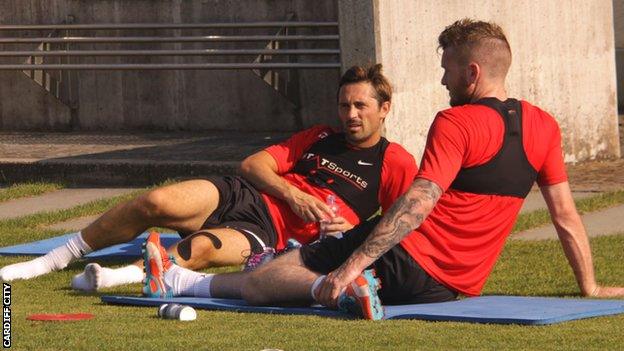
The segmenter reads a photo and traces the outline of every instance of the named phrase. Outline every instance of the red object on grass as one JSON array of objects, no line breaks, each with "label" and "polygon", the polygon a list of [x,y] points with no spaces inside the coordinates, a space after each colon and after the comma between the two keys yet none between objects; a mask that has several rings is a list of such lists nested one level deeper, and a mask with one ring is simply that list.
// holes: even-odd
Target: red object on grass
[{"label": "red object on grass", "polygon": [[27,320],[36,321],[69,321],[86,320],[91,319],[95,316],[93,314],[85,313],[73,313],[69,314],[35,314],[31,315],[26,318]]}]

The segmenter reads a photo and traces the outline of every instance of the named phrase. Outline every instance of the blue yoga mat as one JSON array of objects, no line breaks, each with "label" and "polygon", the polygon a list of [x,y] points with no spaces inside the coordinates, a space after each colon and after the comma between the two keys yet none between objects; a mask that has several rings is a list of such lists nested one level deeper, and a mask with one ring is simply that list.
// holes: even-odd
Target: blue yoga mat
[{"label": "blue yoga mat", "polygon": [[[69,234],[38,241],[0,248],[0,255],[43,255],[55,248],[64,244],[72,234]],[[148,234],[144,233],[132,241],[127,243],[112,246],[101,250],[95,251],[85,256],[86,258],[95,259],[130,258],[136,258],[141,257],[141,246]],[[180,235],[171,233],[161,234],[161,241],[166,248],[180,240]]]},{"label": "blue yoga mat", "polygon": [[[386,319],[417,319],[433,321],[452,321],[482,323],[539,325],[550,324],[579,319],[624,313],[624,300],[601,300],[508,296],[483,296],[448,302],[424,304],[385,306]],[[243,312],[309,315],[316,315],[332,317],[351,318],[347,314],[322,307],[268,307],[250,306],[241,300],[227,299],[179,297],[167,299],[158,299],[142,297],[120,296],[102,296],[102,302],[113,304],[143,306],[158,306],[164,303],[178,303],[188,305],[200,309]]]}]

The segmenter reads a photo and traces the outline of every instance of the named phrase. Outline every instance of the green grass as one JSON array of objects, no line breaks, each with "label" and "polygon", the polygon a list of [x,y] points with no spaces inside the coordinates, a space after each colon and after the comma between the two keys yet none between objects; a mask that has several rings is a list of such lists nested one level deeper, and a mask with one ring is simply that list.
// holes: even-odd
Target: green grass
[{"label": "green grass", "polygon": [[54,183],[46,183],[36,182],[38,183],[33,183],[13,184],[4,189],[0,189],[0,202],[3,202],[24,197],[35,196],[54,191],[58,190],[64,187],[62,184]]},{"label": "green grass", "polygon": [[[404,321],[373,322],[341,320],[311,316],[276,316],[223,312],[199,311],[196,322],[180,322],[157,319],[155,308],[109,306],[100,303],[100,294],[139,294],[140,285],[112,288],[97,294],[80,294],[69,289],[70,277],[82,271],[85,262],[77,262],[64,271],[25,281],[12,282],[13,349],[20,350],[160,350],[166,349],[255,350],[274,348],[286,350],[395,350],[436,349],[448,350],[481,349],[599,350],[624,348],[624,315],[596,318],[546,326],[490,325],[444,322]],[[503,294],[545,296],[578,296],[578,288],[557,240],[529,242],[510,240],[484,289],[484,294]],[[77,217],[101,213],[111,206],[132,197],[135,193],[110,199],[97,201],[67,210],[37,214],[16,219],[0,221],[0,242],[2,246],[45,238],[61,234],[57,231],[41,230],[43,226]],[[603,284],[624,285],[624,235],[595,238],[591,240],[598,281]],[[95,320],[63,323],[26,321],[26,316],[36,313],[67,313],[86,312],[96,315]],[[624,202],[624,190],[577,201],[580,211],[589,211]],[[0,257],[0,266],[22,261],[25,257]],[[530,226],[540,222],[539,218],[522,225]]]},{"label": "green grass", "polygon": [[[546,326],[490,325],[444,322],[427,322],[414,320],[373,322],[341,320],[311,316],[276,316],[222,312],[198,311],[198,319],[193,322],[181,322],[156,319],[156,309],[147,307],[121,307],[100,304],[99,294],[79,294],[70,290],[67,285],[72,276],[82,270],[84,263],[79,263],[62,272],[54,273],[33,280],[13,282],[13,348],[28,350],[97,350],[101,349],[124,350],[201,349],[218,350],[260,350],[264,348],[277,348],[285,350],[394,350],[439,349],[447,350],[482,349],[599,350],[624,348],[624,315],[581,320]],[[485,294],[506,294],[560,296],[576,296],[578,290],[558,243],[554,241],[526,242],[511,241],[506,247],[485,289]],[[624,236],[609,236],[591,239],[600,283],[624,285],[624,269],[622,253],[624,248]],[[25,319],[27,315],[35,313],[66,313],[89,312],[96,316],[94,320],[68,323],[32,322]],[[126,287],[108,289],[101,294],[138,294],[140,286],[136,284]],[[21,260],[20,258],[0,258],[1,265]]]},{"label": "green grass", "polygon": [[[575,200],[575,202],[578,212],[581,214],[597,211],[618,205],[624,204],[624,189],[620,190],[608,192],[594,196]],[[543,208],[532,212],[520,214],[512,231],[512,233],[520,232],[526,230],[550,223],[550,219],[549,212]]]}]

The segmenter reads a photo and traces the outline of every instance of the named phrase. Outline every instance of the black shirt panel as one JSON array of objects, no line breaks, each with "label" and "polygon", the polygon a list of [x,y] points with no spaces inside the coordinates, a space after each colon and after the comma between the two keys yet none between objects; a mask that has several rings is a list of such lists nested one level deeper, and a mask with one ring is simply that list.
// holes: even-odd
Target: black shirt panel
[{"label": "black shirt panel", "polygon": [[513,99],[509,99],[503,102],[495,98],[484,98],[473,103],[493,108],[504,121],[505,128],[502,146],[498,153],[489,161],[481,165],[468,168],[462,168],[458,173],[450,188],[471,193],[510,196],[525,198],[536,180],[538,173],[529,162],[524,149],[522,139],[523,134],[522,127],[522,107],[520,101]]},{"label": "black shirt panel", "polygon": [[381,171],[384,155],[389,142],[383,137],[375,146],[364,149],[355,149],[349,146],[343,133],[336,133],[318,141],[307,150],[296,164],[293,171],[306,177],[313,184],[331,189],[353,209],[361,220],[365,220],[377,212],[380,206],[378,197],[381,180]]}]

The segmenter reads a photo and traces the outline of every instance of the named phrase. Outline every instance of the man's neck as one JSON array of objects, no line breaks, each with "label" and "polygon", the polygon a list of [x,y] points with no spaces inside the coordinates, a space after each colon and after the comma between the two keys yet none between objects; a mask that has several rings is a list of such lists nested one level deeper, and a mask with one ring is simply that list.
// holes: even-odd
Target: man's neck
[{"label": "man's neck", "polygon": [[347,145],[352,149],[366,149],[375,146],[381,140],[381,136],[377,136],[377,137],[369,139],[365,141],[361,142],[354,142],[350,140],[347,139]]}]

